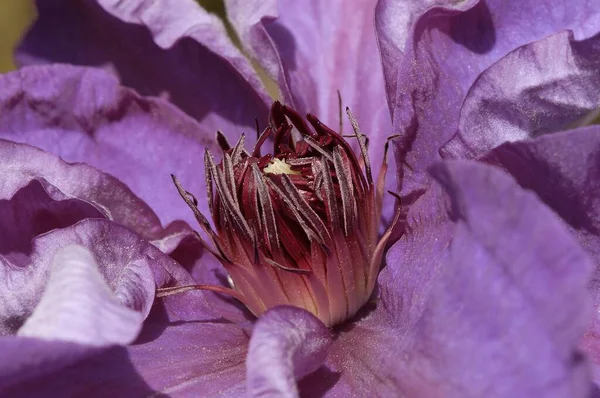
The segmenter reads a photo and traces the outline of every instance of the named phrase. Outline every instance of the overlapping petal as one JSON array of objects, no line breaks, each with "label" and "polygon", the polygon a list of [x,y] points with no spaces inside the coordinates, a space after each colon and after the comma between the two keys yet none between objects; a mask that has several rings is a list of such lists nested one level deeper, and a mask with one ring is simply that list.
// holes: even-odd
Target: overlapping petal
[{"label": "overlapping petal", "polygon": [[[264,68],[278,84],[283,101],[301,113],[314,113],[323,122],[336,130],[341,128],[344,134],[354,134],[344,108],[349,107],[355,116],[361,129],[369,138],[369,154],[375,178],[381,167],[386,139],[392,135],[391,117],[387,106],[384,79],[375,33],[374,19],[376,1],[325,1],[313,0],[300,2],[291,0],[248,1],[244,0],[225,0],[228,17],[237,31],[243,46],[254,60]],[[393,216],[394,202],[392,196],[385,196],[383,216],[388,220]],[[389,172],[386,182],[388,188],[394,190],[396,185],[396,173]],[[357,151],[359,145],[351,141]]]},{"label": "overlapping petal", "polygon": [[[203,131],[194,120],[164,101],[140,96],[132,90],[121,87],[113,76],[100,70],[62,65],[27,67],[0,77],[0,137],[14,141],[28,143],[55,154],[69,162],[85,162],[117,177],[156,212],[163,224],[179,219],[188,220],[190,225],[196,223],[186,207],[180,205],[180,199],[170,177],[170,173],[176,174],[187,188],[197,193],[201,208],[206,208],[205,186],[202,176],[202,156],[204,149],[215,145],[214,134]],[[152,211],[138,202],[122,208],[125,214],[130,213],[130,224],[137,221],[141,214]],[[132,201],[117,195],[112,203]],[[70,184],[85,184],[80,176]],[[117,212],[120,206],[106,206]],[[143,218],[154,217],[146,214]]]},{"label": "overlapping petal", "polygon": [[340,335],[331,349],[326,369],[310,377],[312,383],[329,381],[337,372],[340,379],[335,388],[339,394],[372,394],[374,390],[381,395],[465,397],[512,397],[516,396],[587,397],[587,368],[576,346],[587,321],[588,296],[585,289],[592,263],[561,223],[533,194],[524,191],[508,176],[490,167],[473,163],[457,162],[437,165],[432,171],[438,182],[410,208],[406,233],[387,255],[387,266],[380,275],[381,296],[377,308]]},{"label": "overlapping petal", "polygon": [[596,88],[600,85],[600,34],[584,41],[575,41],[571,32],[562,32],[518,48],[484,71],[473,84],[462,105],[457,134],[442,149],[442,157],[473,158],[484,154],[504,142],[515,141],[563,130],[600,107],[600,94]]},{"label": "overlapping petal", "polygon": [[254,118],[266,118],[268,97],[251,65],[229,39],[219,18],[206,12],[194,0],[162,1],[137,0],[124,2],[111,0],[85,1],[54,0],[37,2],[39,17],[24,39],[16,55],[20,65],[53,62],[102,67],[116,74],[124,85],[134,88],[143,95],[163,96],[200,121],[206,130],[212,133],[219,129],[237,136],[247,128],[253,131]]},{"label": "overlapping petal", "polygon": [[141,313],[144,318],[150,312],[156,287],[170,284],[191,282],[189,275],[169,257],[128,229],[107,220],[95,219],[87,219],[68,227],[51,231],[34,239],[32,243],[31,252],[21,257],[17,265],[8,256],[0,255],[1,267],[0,304],[0,327],[3,334],[14,334],[32,312],[39,301],[46,286],[54,256],[63,247],[75,244],[84,246],[92,252],[100,272],[116,298],[124,305]]},{"label": "overlapping petal", "polygon": [[[481,73],[512,50],[564,29],[572,29],[576,40],[585,39],[597,33],[600,28],[600,6],[595,1],[580,1],[575,3],[547,1],[532,1],[508,2],[491,0],[476,2],[457,2],[450,8],[432,7],[417,18],[401,54],[391,53],[392,60],[384,60],[384,64],[397,64],[396,70],[386,70],[386,78],[394,126],[393,130],[402,136],[396,142],[396,159],[401,168],[403,195],[422,191],[429,181],[424,170],[439,157],[438,150],[457,130],[461,104],[472,84]],[[394,37],[398,41],[398,35],[403,35],[405,22],[414,18],[405,16],[402,3],[387,3],[379,8],[378,29],[383,42],[394,42],[389,37]],[[517,64],[513,74],[513,80],[520,78]],[[407,7],[406,12],[423,9]],[[384,57],[391,56],[384,51]]]},{"label": "overlapping petal", "polygon": [[249,345],[248,357],[246,362],[247,376],[247,394],[252,397],[294,397],[298,396],[296,381],[317,370],[325,360],[332,342],[330,333],[323,323],[316,317],[304,310],[294,307],[283,306],[274,308],[263,315],[255,325]]},{"label": "overlapping petal", "polygon": [[[236,325],[219,319],[203,306],[202,294],[186,295],[171,297],[174,301],[162,308],[161,304],[157,305],[150,317],[146,322],[138,343],[128,347],[129,356],[134,367],[155,391],[174,396],[220,395],[229,396],[243,396],[245,392],[245,363],[248,345],[248,332]],[[129,380],[122,378],[120,383],[129,384]],[[186,312],[181,310],[187,307]]]},{"label": "overlapping petal", "polygon": [[564,220],[583,248],[595,259],[596,265],[589,286],[595,309],[591,324],[584,336],[582,344],[594,365],[595,377],[596,381],[600,381],[600,340],[598,310],[600,306],[600,186],[598,182],[600,178],[600,126],[595,125],[543,136],[534,139],[517,142],[509,142],[499,146],[480,159],[500,167],[513,175],[521,186],[534,192]]},{"label": "overlapping petal", "polygon": [[600,178],[600,126],[595,125],[543,136],[534,139],[502,144],[481,158],[481,160],[500,167],[512,175],[521,186],[534,192],[565,221],[580,242],[583,248],[600,264],[599,240],[600,236],[600,187],[598,182]]},{"label": "overlapping petal", "polygon": [[[373,22],[376,1],[318,1],[314,0],[302,2],[283,0],[258,1],[226,0],[228,16],[236,29],[244,46],[253,58],[278,82],[283,100],[301,113],[312,113],[329,126],[337,128],[342,123],[345,134],[352,134],[352,129],[344,110],[347,105],[353,111],[363,131],[371,138],[373,156],[377,167],[381,158],[384,140],[391,134],[391,120],[385,101],[385,89]],[[341,110],[337,91],[341,94]]]},{"label": "overlapping petal", "polygon": [[[172,296],[154,306],[136,343],[126,348],[121,346],[102,350],[87,346],[44,341],[22,337],[14,338],[0,338],[0,348],[10,354],[21,348],[23,354],[15,364],[5,364],[0,370],[0,392],[5,394],[30,395],[41,395],[50,390],[58,396],[82,394],[95,397],[111,395],[144,396],[152,394],[166,394],[172,396],[210,395],[243,396],[245,392],[245,361],[248,343],[248,334],[243,328],[219,319],[206,305],[201,293],[190,292],[177,296]],[[32,369],[32,372],[22,372],[23,368]]]},{"label": "overlapping petal", "polygon": [[[18,336],[36,337],[46,340],[61,340],[96,346],[107,346],[115,344],[128,344],[134,341],[142,327],[143,315],[127,307],[116,299],[98,269],[98,265],[91,252],[82,246],[72,245],[58,250],[53,259],[46,285],[40,301],[17,333]],[[148,271],[146,275],[139,275],[144,279],[152,281],[152,275]]]},{"label": "overlapping petal", "polygon": [[0,140],[0,168],[4,177],[0,185],[0,221],[5,232],[1,245],[3,254],[27,251],[32,238],[51,229],[65,227],[85,218],[107,218],[133,229],[149,239],[159,239],[164,236],[164,232],[156,215],[147,205],[132,193],[130,189],[118,180],[86,164],[69,164],[50,154],[28,145]]}]

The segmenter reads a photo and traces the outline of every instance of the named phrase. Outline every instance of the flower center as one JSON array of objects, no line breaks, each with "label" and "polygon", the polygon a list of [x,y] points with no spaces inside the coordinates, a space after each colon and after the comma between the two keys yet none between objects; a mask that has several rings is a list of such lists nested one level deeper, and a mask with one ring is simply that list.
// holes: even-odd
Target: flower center
[{"label": "flower center", "polygon": [[[369,300],[380,268],[382,253],[393,226],[379,239],[378,235],[384,179],[387,167],[385,157],[377,183],[373,183],[365,138],[360,132],[352,114],[348,111],[362,155],[360,161],[345,139],[310,114],[304,119],[289,107],[275,102],[271,108],[269,125],[260,136],[251,154],[243,148],[244,135],[233,148],[219,132],[217,140],[223,152],[221,163],[216,164],[210,152],[205,153],[205,170],[209,206],[215,229],[199,211],[194,197],[183,189],[175,177],[175,183],[181,195],[194,212],[209,241],[203,241],[206,248],[221,261],[233,282],[231,289],[207,286],[197,287],[227,293],[238,299],[257,317],[274,306],[285,304],[305,308],[331,327],[353,316]],[[273,152],[262,156],[261,147],[270,138],[273,142]]]},{"label": "flower center", "polygon": [[275,157],[263,170],[264,173],[277,174],[300,174],[300,172],[293,170],[288,164],[281,160]]}]

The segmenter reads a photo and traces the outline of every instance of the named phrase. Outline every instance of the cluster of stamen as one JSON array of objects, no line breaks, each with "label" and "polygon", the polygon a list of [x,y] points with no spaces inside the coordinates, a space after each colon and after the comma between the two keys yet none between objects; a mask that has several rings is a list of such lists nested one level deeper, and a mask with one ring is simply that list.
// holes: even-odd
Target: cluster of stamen
[{"label": "cluster of stamen", "polygon": [[[223,152],[221,163],[217,164],[209,151],[205,152],[205,174],[209,207],[215,229],[198,209],[196,199],[173,177],[180,194],[193,211],[206,235],[200,238],[205,246],[223,264],[233,282],[230,288],[204,285],[194,287],[226,293],[238,299],[256,316],[277,305],[286,304],[307,309],[330,327],[353,316],[368,300],[372,293],[380,267],[383,249],[389,237],[391,228],[379,240],[379,230],[384,180],[387,167],[385,157],[376,185],[372,178],[365,137],[361,134],[352,114],[348,113],[362,156],[358,158],[345,138],[322,123],[311,113],[304,119],[289,107],[275,102],[271,109],[269,125],[259,136],[251,154],[244,149],[244,136],[232,147],[221,133],[217,133],[217,141]],[[269,140],[273,140],[273,152],[262,156],[261,148]],[[163,289],[162,296],[182,288]]]}]

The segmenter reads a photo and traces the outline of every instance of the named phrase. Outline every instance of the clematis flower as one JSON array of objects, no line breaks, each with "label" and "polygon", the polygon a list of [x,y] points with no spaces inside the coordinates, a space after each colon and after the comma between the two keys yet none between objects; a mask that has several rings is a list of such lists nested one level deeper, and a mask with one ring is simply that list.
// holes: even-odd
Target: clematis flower
[{"label": "clematis flower", "polygon": [[[2,351],[10,361],[0,361],[0,391],[5,395],[149,395],[157,392],[175,396],[224,395],[441,396],[445,397],[590,396],[589,364],[577,346],[589,321],[587,285],[593,262],[577,241],[589,237],[587,223],[568,231],[556,210],[568,207],[565,196],[546,197],[540,193],[554,181],[523,172],[511,155],[518,152],[546,166],[549,152],[565,154],[554,159],[563,192],[575,192],[584,204],[572,207],[593,220],[592,205],[584,201],[595,178],[573,162],[594,159],[593,126],[539,138],[543,143],[558,137],[582,137],[581,146],[568,151],[533,146],[538,140],[499,144],[566,128],[596,107],[591,86],[599,18],[595,3],[549,3],[542,13],[539,2],[470,1],[441,6],[417,2],[402,5],[392,1],[331,2],[226,2],[228,16],[246,51],[278,84],[283,103],[302,114],[311,112],[340,136],[351,131],[349,122],[339,116],[339,99],[354,111],[359,125],[369,138],[371,159],[382,160],[386,136],[400,134],[394,145],[400,194],[403,200],[401,237],[388,251],[371,300],[336,326],[296,306],[275,305],[256,318],[228,297],[194,290],[155,300],[155,291],[199,284],[231,288],[222,269],[207,250],[200,248],[192,230],[195,220],[170,183],[171,172],[199,199],[193,206],[206,215],[227,194],[224,188],[209,196],[202,180],[202,153],[226,147],[221,168],[209,172],[222,179],[230,148],[212,134],[217,130],[234,143],[257,122],[274,130],[296,123],[291,111],[278,121],[267,119],[270,100],[249,62],[230,42],[221,23],[192,2],[39,1],[40,17],[19,48],[21,64],[57,62],[88,66],[49,65],[29,66],[0,78],[0,169],[6,177],[0,186],[3,224],[1,298]],[[353,155],[344,145],[319,142],[312,146],[338,182],[328,203],[342,190],[340,167]],[[546,85],[557,96],[528,111],[532,89]],[[564,48],[559,61],[538,62],[545,48]],[[511,130],[516,108],[536,122]],[[220,236],[234,233],[218,216],[213,218]],[[248,247],[237,243],[221,251],[229,258]],[[295,191],[272,201],[284,207]],[[478,158],[438,161],[441,146],[444,157]],[[382,211],[389,218],[395,206],[383,204]],[[549,122],[540,127],[538,109]],[[556,31],[574,29],[574,37]],[[294,171],[284,156],[286,172]],[[252,222],[252,213],[238,219]]]}]

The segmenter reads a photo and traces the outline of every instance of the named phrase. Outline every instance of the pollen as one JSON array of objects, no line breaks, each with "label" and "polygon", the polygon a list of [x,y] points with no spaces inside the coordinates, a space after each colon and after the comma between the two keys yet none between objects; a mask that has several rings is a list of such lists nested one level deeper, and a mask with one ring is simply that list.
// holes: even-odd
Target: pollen
[{"label": "pollen", "polygon": [[280,159],[276,158],[269,162],[269,164],[263,170],[264,173],[277,174],[300,174],[300,172],[291,169],[290,165],[289,165]]},{"label": "pollen", "polygon": [[[328,326],[335,326],[354,316],[371,297],[380,268],[384,248],[398,219],[398,213],[384,235],[379,234],[383,189],[387,164],[385,155],[376,183],[372,178],[366,140],[351,112],[347,111],[360,152],[358,157],[344,136],[328,127],[311,114],[302,117],[288,106],[275,102],[270,111],[269,124],[259,136],[253,150],[244,149],[245,136],[232,146],[220,132],[216,139],[223,152],[218,163],[208,150],[204,155],[208,205],[213,223],[198,209],[196,198],[184,189],[173,175],[173,180],[181,196],[194,213],[204,233],[197,235],[207,250],[221,262],[232,282],[229,287],[200,285],[162,289],[158,295],[162,296],[192,289],[205,289],[228,294],[242,302],[257,318],[270,308],[280,305],[293,305],[311,312]],[[260,148],[268,142],[273,144],[272,151],[263,155]],[[301,138],[291,134],[294,128]]]}]

